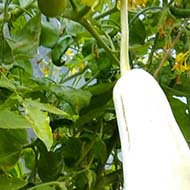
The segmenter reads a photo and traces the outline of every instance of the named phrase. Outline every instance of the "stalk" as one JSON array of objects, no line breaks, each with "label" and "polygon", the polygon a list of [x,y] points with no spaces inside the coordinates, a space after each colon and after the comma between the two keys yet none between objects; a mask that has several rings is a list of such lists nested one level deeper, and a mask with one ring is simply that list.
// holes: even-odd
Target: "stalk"
[{"label": "stalk", "polygon": [[129,59],[129,33],[128,16],[128,0],[121,0],[121,6],[120,10],[121,16],[121,41],[120,58],[120,68],[121,74],[122,76],[125,72],[126,71],[130,70]]}]

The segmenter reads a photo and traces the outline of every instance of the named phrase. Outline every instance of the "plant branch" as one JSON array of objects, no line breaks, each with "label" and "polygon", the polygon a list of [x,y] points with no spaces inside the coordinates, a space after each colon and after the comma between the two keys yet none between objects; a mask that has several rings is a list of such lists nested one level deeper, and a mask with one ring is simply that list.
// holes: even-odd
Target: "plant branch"
[{"label": "plant branch", "polygon": [[[23,7],[19,7],[15,5],[15,9],[13,5],[11,5],[11,8],[14,8],[7,13],[11,15],[9,19],[14,20],[24,13],[25,11],[26,13],[26,11],[30,6],[31,8],[31,5],[36,1],[32,0],[24,6]],[[0,22],[4,21],[5,17],[4,19],[4,15],[3,17],[0,17]]]},{"label": "plant branch", "polygon": [[170,53],[170,51],[173,47],[174,48],[175,45],[179,40],[184,30],[185,29],[180,29],[175,39],[172,44],[170,49],[166,50],[166,51],[158,67],[154,73],[153,77],[154,76],[156,78],[157,78],[159,73],[161,69],[168,57]]},{"label": "plant branch", "polygon": [[[73,12],[66,12],[63,14],[63,18],[64,17],[68,19],[72,20],[80,24],[95,38],[100,46],[103,47],[110,56],[115,62],[119,64],[119,60],[112,50],[104,41],[98,32],[93,26],[93,25],[90,21],[89,19],[83,17],[85,15],[80,13],[80,12],[77,14]],[[82,18],[81,16],[82,15]]]},{"label": "plant branch", "polygon": [[114,7],[106,11],[101,14],[98,15],[93,18],[96,20],[98,20],[105,17],[106,16],[111,14],[117,11],[118,11],[117,6],[116,4]]},{"label": "plant branch", "polygon": [[88,19],[84,18],[82,19],[81,20],[80,18],[79,23],[86,28],[97,41],[99,44],[100,45],[105,49],[110,56],[111,57],[118,63],[119,63],[119,62],[118,58],[114,55],[112,51],[103,40],[99,34],[92,25],[92,24]]},{"label": "plant branch", "polygon": [[138,17],[142,14],[148,11],[153,10],[160,10],[164,9],[161,7],[155,6],[153,7],[149,7],[144,9],[138,13],[130,20],[129,25],[130,27]]}]

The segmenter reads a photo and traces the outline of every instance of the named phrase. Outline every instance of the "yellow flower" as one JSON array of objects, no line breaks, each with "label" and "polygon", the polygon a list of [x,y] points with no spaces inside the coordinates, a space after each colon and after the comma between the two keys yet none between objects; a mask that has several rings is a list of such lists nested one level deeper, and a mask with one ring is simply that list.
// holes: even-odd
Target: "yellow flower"
[{"label": "yellow flower", "polygon": [[190,57],[190,51],[188,51],[184,53],[180,52],[181,53],[177,54],[176,59],[176,63],[173,68],[172,70],[175,70],[180,73],[187,71],[190,71],[190,64],[187,63],[187,62]]},{"label": "yellow flower", "polygon": [[74,54],[74,52],[70,49],[69,49],[64,53],[70,58],[72,58]]},{"label": "yellow flower", "polygon": [[41,68],[41,70],[45,77],[48,77],[49,73],[49,69],[46,65],[45,67]]},{"label": "yellow flower", "polygon": [[130,7],[136,7],[141,6],[145,6],[148,0],[128,0],[129,6]]}]

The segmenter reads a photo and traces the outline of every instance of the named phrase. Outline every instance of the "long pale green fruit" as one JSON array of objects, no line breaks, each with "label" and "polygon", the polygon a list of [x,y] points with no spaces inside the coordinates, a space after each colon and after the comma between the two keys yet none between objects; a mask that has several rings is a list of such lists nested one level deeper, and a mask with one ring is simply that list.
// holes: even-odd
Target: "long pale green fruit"
[{"label": "long pale green fruit", "polygon": [[125,72],[115,85],[113,93],[114,101],[116,112],[119,130],[122,149],[123,161],[124,185],[124,190],[190,190],[190,150],[175,120],[171,109],[167,99],[164,93],[154,78],[150,74],[143,70],[139,69],[135,69]]}]

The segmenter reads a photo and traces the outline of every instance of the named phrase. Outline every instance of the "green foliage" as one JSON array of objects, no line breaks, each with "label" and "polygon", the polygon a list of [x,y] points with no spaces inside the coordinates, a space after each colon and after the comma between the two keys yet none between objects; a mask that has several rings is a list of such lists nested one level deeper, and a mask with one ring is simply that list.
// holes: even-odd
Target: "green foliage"
[{"label": "green foliage", "polygon": [[[114,190],[121,189],[122,183],[122,165],[118,155],[121,151],[112,97],[113,88],[120,75],[119,71],[120,31],[120,17],[119,6],[116,1],[104,0],[89,1],[85,0],[68,0],[64,11],[62,10],[56,18],[48,18],[40,14],[36,1],[28,0],[15,0],[13,1],[4,1],[0,3],[0,147],[0,189],[43,190]],[[165,91],[171,105],[174,115],[187,142],[190,143],[190,121],[189,117],[190,109],[190,84],[189,58],[178,61],[176,57],[190,50],[189,39],[189,24],[187,18],[189,14],[189,1],[175,1],[169,5],[166,1],[148,1],[146,5],[129,7],[130,43],[130,67],[142,68],[153,74]],[[175,67],[183,67],[183,71]],[[45,8],[49,11],[49,5]],[[186,60],[186,67],[183,65]]]},{"label": "green foliage", "polygon": [[40,45],[50,48],[52,48],[56,43],[59,38],[59,31],[58,27],[57,27],[53,24],[50,22],[42,22],[42,25],[40,37]]},{"label": "green foliage", "polygon": [[[18,129],[16,130],[4,129],[0,129],[0,169],[5,170],[5,171],[8,170],[15,165],[18,161],[21,155],[22,147],[27,144],[27,139],[26,132],[27,131]],[[10,144],[10,138],[11,140],[11,147]]]},{"label": "green foliage", "polygon": [[13,177],[11,178],[7,176],[3,176],[5,175],[1,176],[0,181],[0,187],[2,190],[5,189],[14,190],[18,190],[23,187],[27,184],[27,182],[21,179]]}]

